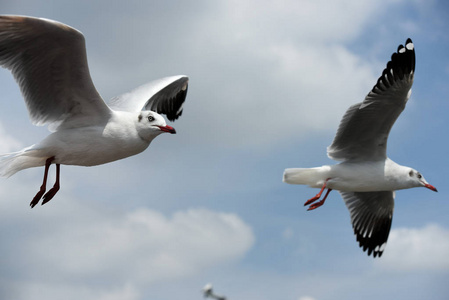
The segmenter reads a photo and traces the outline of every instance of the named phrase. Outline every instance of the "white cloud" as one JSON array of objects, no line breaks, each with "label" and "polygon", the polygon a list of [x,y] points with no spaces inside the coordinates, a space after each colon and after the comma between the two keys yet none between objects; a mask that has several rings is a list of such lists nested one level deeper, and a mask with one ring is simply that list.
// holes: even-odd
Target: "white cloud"
[{"label": "white cloud", "polygon": [[[0,245],[3,258],[2,271],[17,274],[17,281],[13,280],[6,286],[0,285],[0,290],[16,291],[20,297],[14,299],[61,299],[56,296],[62,291],[73,291],[68,299],[76,299],[82,291],[81,299],[139,299],[139,291],[153,284],[187,277],[222,265],[231,263],[243,257],[254,244],[255,238],[251,228],[237,215],[230,213],[216,212],[205,209],[189,209],[175,212],[169,216],[157,211],[145,208],[140,208],[125,212],[87,205],[85,201],[77,201],[66,194],[68,189],[59,191],[57,199],[42,207],[38,206],[31,210],[27,207],[27,201],[18,201],[26,194],[32,195],[33,191],[24,179],[20,188],[16,187],[13,180],[2,182],[0,193],[1,205],[9,208],[0,212],[0,235],[9,242]],[[93,283],[101,277],[101,284]],[[13,235],[9,233],[11,228],[15,228]]]},{"label": "white cloud", "polygon": [[430,270],[435,271],[442,270],[449,271],[449,262],[448,258],[449,248],[449,229],[434,224],[430,224],[422,228],[405,228],[393,229],[390,234],[387,248],[381,260],[378,262],[380,267],[394,271],[416,271]]},{"label": "white cloud", "polygon": [[[213,20],[207,20],[210,24],[197,29],[192,37],[194,46],[214,50],[201,53],[200,65],[207,73],[191,74],[192,93],[188,99],[194,99],[195,79],[207,88],[199,98],[215,99],[186,105],[186,114],[198,113],[205,125],[201,126],[203,134],[196,136],[211,143],[223,143],[227,145],[247,145],[274,144],[278,140],[291,136],[300,137],[313,131],[334,128],[349,105],[362,100],[372,86],[382,70],[363,60],[364,53],[355,53],[343,44],[358,35],[372,16],[384,10],[385,6],[380,4],[362,5],[356,1],[347,1],[333,5],[326,1],[284,1],[280,3],[249,1],[231,1]],[[350,7],[355,17],[351,19],[346,12]],[[397,45],[391,45],[392,53]],[[198,128],[198,123],[192,125]]]},{"label": "white cloud", "polygon": [[53,284],[36,280],[35,282],[22,282],[14,284],[15,293],[11,293],[9,299],[58,299],[75,300],[84,299],[107,300],[141,300],[141,295],[135,286],[126,283],[124,286],[109,286],[106,288],[98,288],[94,289],[88,286],[84,286],[75,284],[67,284],[63,283]]},{"label": "white cloud", "polygon": [[[50,264],[55,261],[53,255],[48,255],[48,249],[52,244],[52,240],[58,240],[60,261],[56,267],[61,272],[68,272],[82,276],[95,273],[107,276],[108,272],[119,273],[125,279],[145,283],[149,283],[159,280],[176,277],[182,277],[196,272],[202,269],[238,258],[245,254],[253,244],[254,240],[251,230],[240,218],[233,214],[217,213],[202,209],[193,209],[174,213],[170,219],[159,212],[146,209],[139,209],[125,215],[106,218],[99,217],[86,223],[82,222],[73,226],[71,230],[60,230],[33,240],[29,246],[40,259]],[[132,260],[124,259],[132,256]]]},{"label": "white cloud", "polygon": [[[246,1],[236,1],[227,1],[227,17],[231,18],[235,27],[243,28],[238,33],[247,32],[253,34],[257,34],[261,38],[265,36],[274,34],[281,39],[301,39],[326,41],[330,40],[347,40],[356,36],[363,30],[365,25],[371,22],[390,5],[401,1],[394,0],[372,1],[361,3],[360,1],[350,0],[335,1],[331,2],[324,0],[315,1],[311,0],[296,1],[294,0],[283,0],[274,2],[269,0],[261,1],[250,0]],[[349,9],[352,14],[347,14]]]},{"label": "white cloud", "polygon": [[285,44],[273,46],[270,55],[279,61],[279,67],[274,77],[279,78],[276,83],[280,89],[285,89],[283,100],[283,107],[278,109],[280,115],[285,116],[284,124],[288,128],[293,128],[302,135],[308,130],[321,130],[335,127],[346,109],[352,104],[361,101],[375,82],[376,78],[372,71],[370,64],[362,60],[359,55],[353,54],[344,47],[338,44],[318,45],[291,45]]}]

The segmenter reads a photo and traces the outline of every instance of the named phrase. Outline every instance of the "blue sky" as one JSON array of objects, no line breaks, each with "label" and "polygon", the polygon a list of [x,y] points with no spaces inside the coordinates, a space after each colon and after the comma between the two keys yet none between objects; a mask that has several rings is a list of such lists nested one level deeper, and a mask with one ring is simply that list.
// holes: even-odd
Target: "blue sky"
[{"label": "blue sky", "polygon": [[[354,0],[330,1],[130,1],[112,4],[108,1],[37,1],[16,0],[0,2],[1,13],[45,17],[65,23],[82,31],[86,38],[89,65],[94,83],[104,99],[109,99],[155,78],[186,73],[191,79],[183,116],[173,124],[178,134],[159,136],[144,153],[118,162],[90,168],[67,166],[61,168],[61,190],[49,204],[29,209],[29,203],[41,184],[43,168],[28,169],[0,182],[0,295],[5,299],[93,299],[97,300],[202,299],[201,288],[210,281],[217,292],[231,299],[268,299],[317,300],[340,299],[447,299],[449,292],[449,206],[446,180],[449,77],[449,7],[445,1],[397,0],[358,1]],[[308,213],[302,204],[318,191],[302,186],[282,184],[282,171],[288,167],[311,167],[334,163],[326,157],[326,147],[331,143],[341,117],[351,104],[361,101],[375,83],[391,55],[409,36],[414,41],[416,52],[416,72],[412,96],[389,136],[388,154],[395,162],[418,169],[440,192],[434,193],[426,189],[414,189],[397,192],[392,229],[385,252],[379,260],[369,257],[358,247],[349,220],[349,214],[338,193],[332,192],[324,206]],[[0,149],[2,153],[19,150],[40,140],[48,134],[46,127],[36,127],[31,124],[17,85],[8,71],[0,69]]]}]

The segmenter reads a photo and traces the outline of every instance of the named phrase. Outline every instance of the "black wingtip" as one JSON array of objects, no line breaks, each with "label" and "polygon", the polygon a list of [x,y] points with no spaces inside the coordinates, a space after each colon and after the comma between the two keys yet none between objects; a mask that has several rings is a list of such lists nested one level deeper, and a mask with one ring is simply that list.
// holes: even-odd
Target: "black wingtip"
[{"label": "black wingtip", "polygon": [[174,110],[169,111],[168,109],[166,115],[167,119],[173,122],[179,118],[182,114],[183,110],[182,106],[187,96],[188,89],[188,85],[186,84],[185,88],[180,91],[171,101],[178,107],[178,111]]},{"label": "black wingtip", "polygon": [[415,54],[414,45],[410,37],[406,41],[405,46],[401,44],[398,47],[396,52],[392,54],[390,59],[378,80],[376,84],[371,91],[375,92],[381,90],[379,91],[384,91],[390,87],[394,83],[395,79],[403,80],[405,76],[412,76],[415,70]]},{"label": "black wingtip", "polygon": [[189,78],[186,76],[184,76],[170,83],[150,98],[145,105],[143,109],[155,111],[160,114],[165,114],[168,120],[173,122],[181,116],[183,111],[183,104],[186,100],[188,89],[188,84]]},{"label": "black wingtip", "polygon": [[374,258],[381,257],[386,246],[391,227],[392,217],[384,219],[379,223],[377,228],[373,231],[371,237],[364,236],[361,231],[354,228],[354,234],[356,235],[356,239],[359,244],[359,246],[364,252],[366,251],[368,256],[373,256]]}]

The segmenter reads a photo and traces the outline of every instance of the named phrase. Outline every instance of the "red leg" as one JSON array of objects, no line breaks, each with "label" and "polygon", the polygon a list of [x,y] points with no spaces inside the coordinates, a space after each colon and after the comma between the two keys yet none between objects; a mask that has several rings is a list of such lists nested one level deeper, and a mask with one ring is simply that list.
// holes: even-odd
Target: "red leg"
[{"label": "red leg", "polygon": [[60,183],[59,185],[60,179],[60,164],[56,164],[56,180],[54,186],[43,196],[43,200],[42,205],[46,203],[52,199],[58,191],[60,187]]},{"label": "red leg", "polygon": [[33,208],[39,201],[46,190],[46,185],[47,181],[48,171],[52,161],[54,160],[54,157],[51,157],[46,160],[45,167],[43,182],[38,193],[37,193],[33,199],[30,203],[31,208]]},{"label": "red leg", "polygon": [[306,206],[314,202],[320,198],[325,188],[326,188],[327,182],[330,178],[326,179],[321,189],[317,195],[316,195],[312,198],[308,200],[304,203],[304,206]]},{"label": "red leg", "polygon": [[323,205],[327,197],[332,190],[333,189],[328,189],[323,199],[320,201],[316,203],[309,206],[308,211],[313,210]]}]

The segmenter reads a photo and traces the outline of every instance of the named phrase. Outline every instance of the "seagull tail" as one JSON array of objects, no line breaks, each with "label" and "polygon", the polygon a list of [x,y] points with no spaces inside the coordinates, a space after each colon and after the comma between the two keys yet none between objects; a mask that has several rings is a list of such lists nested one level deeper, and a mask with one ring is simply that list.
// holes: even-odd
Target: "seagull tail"
[{"label": "seagull tail", "polygon": [[283,176],[283,182],[290,184],[295,184],[308,185],[312,187],[320,186],[326,178],[326,171],[325,173],[326,168],[320,167],[314,168],[293,168],[285,169]]},{"label": "seagull tail", "polygon": [[9,177],[13,175],[17,172],[24,169],[40,166],[44,165],[45,159],[41,157],[37,157],[32,155],[35,151],[31,150],[29,147],[20,151],[11,153],[5,154],[0,155],[0,177]]}]

